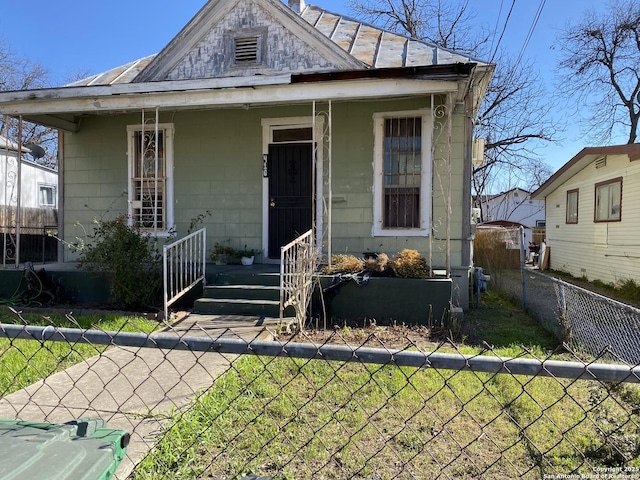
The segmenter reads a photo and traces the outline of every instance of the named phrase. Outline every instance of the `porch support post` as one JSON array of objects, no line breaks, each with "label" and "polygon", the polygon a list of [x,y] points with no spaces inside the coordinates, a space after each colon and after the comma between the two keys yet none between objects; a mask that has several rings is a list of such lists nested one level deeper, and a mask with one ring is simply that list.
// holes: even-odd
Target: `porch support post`
[{"label": "porch support post", "polygon": [[332,103],[329,99],[328,114],[328,167],[328,212],[327,217],[328,241],[327,248],[328,264],[331,265],[332,249]]},{"label": "porch support post", "polygon": [[[463,205],[467,205],[472,206],[472,199],[471,195],[473,170],[472,161],[474,121],[473,119],[474,89],[469,86],[464,99],[465,114],[464,123],[464,154],[463,177]],[[462,213],[462,234],[463,242],[461,248],[461,266],[470,268],[474,265],[471,256],[471,247],[474,233],[471,226],[471,207]]]},{"label": "porch support post", "polygon": [[[318,110],[317,101],[313,100],[313,119],[312,123],[314,144],[313,150],[314,154],[314,197],[315,203],[314,210],[315,218],[313,224],[315,231],[315,243],[319,255],[323,255],[323,240],[326,232],[327,236],[327,254],[330,265],[332,252],[332,100],[327,101],[327,110]],[[327,165],[326,172],[325,178],[325,165]],[[319,123],[318,119],[324,120]],[[319,127],[322,131],[318,132]]]},{"label": "porch support post", "polygon": [[5,146],[4,165],[4,197],[2,221],[1,223],[3,228],[3,248],[2,253],[3,257],[2,259],[3,267],[6,267],[7,249],[7,241],[9,224],[9,214],[10,210],[9,205],[9,200],[7,194],[9,190],[8,180],[9,174],[9,146],[7,141]]},{"label": "porch support post", "polygon": [[322,181],[322,172],[318,172],[318,149],[323,147],[317,143],[317,124],[316,120],[317,114],[317,107],[315,99],[312,103],[312,206],[311,210],[312,220],[312,244],[315,243],[317,249],[321,249],[321,232],[318,228],[318,222],[321,217],[321,211],[318,211],[318,193],[321,191],[318,187],[318,181]]},{"label": "porch support post", "polygon": [[453,130],[452,120],[455,106],[452,93],[447,93],[447,130],[447,184],[446,207],[446,257],[445,261],[447,278],[451,276],[451,225],[452,203],[452,128]]},{"label": "porch support post", "polygon": [[20,239],[21,205],[21,179],[22,171],[21,173],[22,159],[22,125],[23,127],[22,116],[19,116],[18,120],[18,147],[17,170],[17,183],[16,187],[17,192],[16,215],[16,240],[15,265],[18,269],[20,261]]},{"label": "porch support post", "polygon": [[[157,217],[158,203],[158,147],[159,121],[159,110],[156,106],[155,113],[154,149],[154,205],[153,212],[154,216],[153,220],[154,230],[154,237],[157,237],[157,223],[158,215]],[[166,212],[166,204],[164,207]]]},{"label": "porch support post", "polygon": [[[58,237],[64,239],[65,237],[65,229],[64,227],[65,217],[64,213],[65,199],[64,193],[65,189],[64,168],[65,148],[65,136],[64,131],[58,129],[58,152],[57,156],[58,172],[58,187],[57,191],[58,199],[57,203],[58,213],[57,231]],[[58,246],[57,251],[57,262],[64,262],[64,242],[57,242]]]}]

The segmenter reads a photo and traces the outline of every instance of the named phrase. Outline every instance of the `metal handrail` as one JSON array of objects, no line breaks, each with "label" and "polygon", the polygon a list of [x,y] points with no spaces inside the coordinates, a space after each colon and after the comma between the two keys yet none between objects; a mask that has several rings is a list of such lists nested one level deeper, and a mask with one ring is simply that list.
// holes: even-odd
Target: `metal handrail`
[{"label": "metal handrail", "polygon": [[185,237],[163,247],[163,278],[164,318],[168,320],[168,307],[201,281],[206,284],[206,227],[190,234]]},{"label": "metal handrail", "polygon": [[313,230],[310,230],[281,248],[280,285],[280,320],[283,320],[285,309],[289,306],[294,306],[298,327],[303,328],[307,310],[311,299],[313,275],[316,268],[316,255],[313,238]]}]

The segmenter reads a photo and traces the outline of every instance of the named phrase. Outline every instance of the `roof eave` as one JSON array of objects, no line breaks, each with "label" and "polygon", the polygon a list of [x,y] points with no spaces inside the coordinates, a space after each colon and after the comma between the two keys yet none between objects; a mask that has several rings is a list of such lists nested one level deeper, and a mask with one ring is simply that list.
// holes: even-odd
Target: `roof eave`
[{"label": "roof eave", "polygon": [[535,191],[531,195],[531,199],[543,199],[562,185],[577,172],[584,168],[599,157],[604,155],[627,154],[630,160],[636,160],[640,159],[640,144],[625,144],[621,145],[590,147],[585,147],[570,160],[566,163]]},{"label": "roof eave", "polygon": [[412,95],[424,95],[459,91],[459,78],[444,75],[435,80],[412,76],[413,70],[406,70],[385,78],[373,78],[366,75],[356,78],[329,81],[295,82],[287,75],[262,85],[237,83],[232,86],[222,86],[218,83],[207,81],[173,82],[151,82],[143,84],[123,84],[106,86],[62,88],[0,93],[0,112],[10,116],[22,115],[24,119],[68,131],[77,131],[79,127],[79,116],[85,114],[109,114],[146,109],[205,109],[247,107],[262,105],[282,105],[326,100],[343,101],[365,99],[401,97]]}]

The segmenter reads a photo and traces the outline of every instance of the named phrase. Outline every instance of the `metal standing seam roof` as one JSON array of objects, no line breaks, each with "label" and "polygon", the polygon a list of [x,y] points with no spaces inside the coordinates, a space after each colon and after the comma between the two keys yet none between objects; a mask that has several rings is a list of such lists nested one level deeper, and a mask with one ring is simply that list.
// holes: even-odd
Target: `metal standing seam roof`
[{"label": "metal standing seam roof", "polygon": [[[372,68],[389,68],[452,64],[473,62],[486,65],[486,63],[461,53],[441,48],[419,40],[413,39],[372,26],[345,16],[333,13],[314,5],[306,5],[299,16],[348,53]],[[72,83],[66,86],[88,86],[122,84],[129,83],[155,58],[156,53],[107,71]]]},{"label": "metal standing seam roof", "polygon": [[481,64],[485,63],[468,55],[441,48],[423,41],[414,39],[378,28],[348,17],[330,12],[317,6],[307,5],[300,15],[303,19],[346,51],[364,63],[374,68],[391,68],[475,62]]}]

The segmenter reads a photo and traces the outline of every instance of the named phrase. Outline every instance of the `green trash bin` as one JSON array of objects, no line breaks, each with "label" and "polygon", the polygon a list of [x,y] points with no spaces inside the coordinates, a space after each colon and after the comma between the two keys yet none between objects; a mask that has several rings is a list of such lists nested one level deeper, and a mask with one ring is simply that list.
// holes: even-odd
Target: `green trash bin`
[{"label": "green trash bin", "polygon": [[107,429],[102,419],[80,419],[64,424],[56,424],[9,420],[0,420],[0,449],[2,460],[0,464],[0,479],[7,480],[19,479],[30,480],[42,479],[105,480],[111,479],[124,456],[129,442],[129,435],[126,431]]}]

